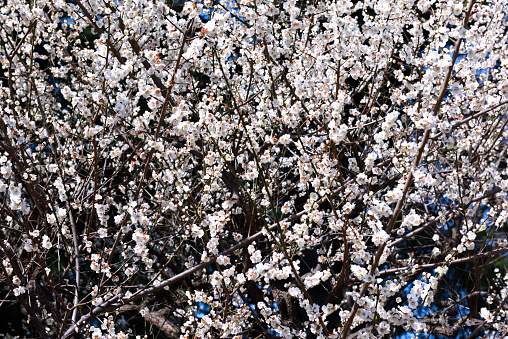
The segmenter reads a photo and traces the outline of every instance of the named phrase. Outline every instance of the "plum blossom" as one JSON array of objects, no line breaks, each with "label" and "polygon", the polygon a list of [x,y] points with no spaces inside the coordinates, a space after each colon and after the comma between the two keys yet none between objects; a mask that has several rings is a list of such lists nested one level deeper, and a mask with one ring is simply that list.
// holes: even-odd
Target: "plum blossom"
[{"label": "plum blossom", "polygon": [[[159,331],[166,336],[188,338],[259,336],[338,338],[394,337],[397,333],[434,336],[459,327],[461,335],[475,330],[479,321],[454,316],[470,308],[471,292],[490,306],[479,311],[486,335],[494,337],[506,332],[507,315],[497,301],[507,298],[507,271],[499,262],[508,251],[506,232],[508,217],[507,121],[508,75],[506,20],[507,0],[465,1],[293,1],[242,0],[227,2],[204,0],[44,1],[6,1],[0,11],[2,21],[0,59],[4,81],[0,82],[0,128],[1,268],[9,290],[5,304],[24,302],[30,289],[27,313],[5,335],[46,337],[56,332],[66,339],[77,333],[94,338],[142,337]],[[456,283],[457,266],[477,269],[478,287],[472,290]],[[66,307],[51,308],[48,298]]]}]

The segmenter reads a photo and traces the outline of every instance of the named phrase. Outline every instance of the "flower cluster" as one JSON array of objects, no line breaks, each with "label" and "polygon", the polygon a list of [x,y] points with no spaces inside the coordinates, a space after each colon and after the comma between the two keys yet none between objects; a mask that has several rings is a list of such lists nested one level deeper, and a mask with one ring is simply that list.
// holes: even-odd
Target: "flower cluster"
[{"label": "flower cluster", "polygon": [[508,277],[506,269],[508,206],[508,80],[507,1],[416,0],[325,0],[321,1],[267,0],[121,0],[115,1],[11,0],[0,9],[0,216],[0,289],[2,298],[19,304],[29,316],[5,331],[13,335],[70,338],[77,332],[94,339],[163,334],[169,337],[197,338],[273,336],[311,338],[380,338],[401,333],[430,336],[499,336],[507,332]]}]

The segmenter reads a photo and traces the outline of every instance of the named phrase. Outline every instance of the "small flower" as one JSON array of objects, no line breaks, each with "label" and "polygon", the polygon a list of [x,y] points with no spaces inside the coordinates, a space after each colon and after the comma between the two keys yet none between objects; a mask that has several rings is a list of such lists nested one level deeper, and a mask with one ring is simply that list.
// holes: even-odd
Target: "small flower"
[{"label": "small flower", "polygon": [[97,262],[93,261],[94,262],[91,262],[90,266],[93,271],[98,272],[100,270],[100,266]]},{"label": "small flower", "polygon": [[12,281],[15,285],[19,286],[21,284],[21,280],[16,274],[14,277],[13,275]]},{"label": "small flower", "polygon": [[288,214],[290,211],[291,210],[289,206],[285,204],[286,205],[282,206],[281,211],[283,214]]},{"label": "small flower", "polygon": [[296,287],[290,287],[288,291],[289,294],[294,297],[298,297],[302,295],[302,293],[300,289]]},{"label": "small flower", "polygon": [[389,333],[390,331],[390,326],[388,322],[384,321],[383,321],[379,323],[377,327],[377,331],[382,335],[385,335]]},{"label": "small flower", "polygon": [[486,308],[481,308],[480,312],[480,316],[484,319],[489,323],[493,321],[494,319],[494,318],[491,312]]},{"label": "small flower", "polygon": [[364,282],[371,283],[374,281],[374,277],[372,275],[368,274],[366,276],[365,274],[364,280],[363,278]]},{"label": "small flower", "polygon": [[476,237],[476,233],[475,233],[471,231],[470,230],[467,234],[467,236],[468,240],[472,240],[471,241],[475,240]]},{"label": "small flower", "polygon": [[217,260],[216,260],[218,264],[222,266],[227,265],[231,264],[230,263],[230,261],[229,257],[223,255],[219,255],[221,256],[217,257]]},{"label": "small flower", "polygon": [[99,228],[97,232],[100,238],[104,238],[108,236],[108,234],[106,233],[108,233],[106,228]]},{"label": "small flower", "polygon": [[373,235],[372,240],[376,246],[378,246],[383,243],[384,243],[389,239],[389,235],[383,230],[381,230],[379,231]]},{"label": "small flower", "polygon": [[140,312],[140,313],[143,318],[147,316],[149,312],[149,309],[146,307],[145,307],[141,309]]},{"label": "small flower", "polygon": [[253,263],[257,263],[261,261],[262,260],[262,256],[260,250],[256,250],[255,252],[251,254],[251,260]]},{"label": "small flower", "polygon": [[103,298],[102,297],[98,297],[94,299],[93,298],[92,305],[94,306],[98,306],[103,302]]},{"label": "small flower", "polygon": [[241,285],[245,283],[246,281],[245,275],[242,273],[241,273],[236,276],[236,278],[237,282]]},{"label": "small flower", "polygon": [[32,241],[32,239],[26,239],[24,242],[24,247],[25,251],[30,252],[31,252],[35,249],[34,245]]},{"label": "small flower", "polygon": [[367,269],[357,265],[351,265],[351,270],[352,272],[358,279],[363,281],[365,277],[368,273]]},{"label": "small flower", "polygon": [[50,239],[47,235],[45,235],[43,236],[42,247],[45,249],[50,249],[52,246]]},{"label": "small flower", "polygon": [[279,143],[283,145],[288,145],[291,141],[291,136],[288,134],[286,134],[284,135],[279,138]]},{"label": "small flower", "polygon": [[52,225],[56,223],[57,220],[54,214],[49,214],[48,213],[47,218],[48,223]]},{"label": "small flower", "polygon": [[26,293],[26,291],[25,287],[21,286],[18,287],[13,290],[13,292],[16,297],[22,294]]}]

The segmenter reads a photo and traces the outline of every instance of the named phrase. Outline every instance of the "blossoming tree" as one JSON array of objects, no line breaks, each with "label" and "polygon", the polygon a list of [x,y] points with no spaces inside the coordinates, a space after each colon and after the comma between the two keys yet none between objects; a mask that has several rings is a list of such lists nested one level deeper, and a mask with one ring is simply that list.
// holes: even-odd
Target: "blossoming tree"
[{"label": "blossoming tree", "polygon": [[123,338],[139,335],[173,338],[271,338],[276,336],[310,338],[382,338],[404,334],[454,337],[504,337],[508,332],[507,220],[508,216],[507,116],[508,90],[508,2],[504,0],[319,0],[164,1],[160,0],[5,0],[0,9],[0,273],[0,313],[11,324],[1,328],[8,334],[47,338]]}]

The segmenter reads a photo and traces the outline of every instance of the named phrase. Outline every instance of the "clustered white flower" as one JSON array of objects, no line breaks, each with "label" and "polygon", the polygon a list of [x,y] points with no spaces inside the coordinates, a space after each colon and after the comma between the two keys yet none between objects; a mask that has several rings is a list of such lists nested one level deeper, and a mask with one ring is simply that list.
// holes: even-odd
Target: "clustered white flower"
[{"label": "clustered white flower", "polygon": [[[0,7],[0,199],[1,284],[30,313],[26,336],[47,336],[61,332],[66,339],[77,331],[95,338],[119,338],[142,334],[126,328],[125,314],[134,313],[153,326],[185,338],[265,336],[337,338],[353,332],[357,338],[380,338],[401,331],[439,335],[456,326],[473,332],[482,320],[484,332],[493,336],[508,331],[505,303],[508,292],[508,273],[493,268],[508,249],[506,234],[508,215],[507,121],[508,69],[507,0],[465,2],[457,0],[415,1],[375,0],[348,1],[244,0],[229,1],[95,0],[11,0]],[[470,281],[459,294],[440,293],[456,276],[455,264],[466,265],[482,278],[481,268],[495,277],[486,291],[469,290]],[[444,294],[461,296],[463,292],[479,294],[478,314],[461,320],[452,316],[451,307],[473,309],[470,297],[442,300]]]}]

